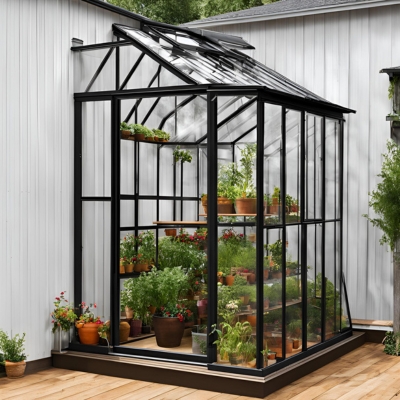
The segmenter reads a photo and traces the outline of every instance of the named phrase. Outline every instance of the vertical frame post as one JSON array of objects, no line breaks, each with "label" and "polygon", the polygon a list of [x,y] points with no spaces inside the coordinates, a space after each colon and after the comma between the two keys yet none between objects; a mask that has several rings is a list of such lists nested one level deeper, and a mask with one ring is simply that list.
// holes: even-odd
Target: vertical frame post
[{"label": "vertical frame post", "polygon": [[120,312],[119,297],[119,254],[120,232],[120,142],[121,140],[118,127],[120,118],[121,100],[117,99],[114,96],[111,101],[111,250],[110,254],[111,258],[110,262],[111,266],[110,292],[111,296],[111,321],[112,345],[119,345],[119,316]]},{"label": "vertical frame post", "polygon": [[74,301],[75,305],[81,304],[82,299],[82,236],[82,102],[75,101],[74,106]]},{"label": "vertical frame post", "polygon": [[257,209],[256,242],[256,294],[257,302],[256,306],[257,310],[256,335],[256,344],[257,352],[256,354],[257,368],[260,369],[264,367],[264,360],[261,355],[261,351],[263,348],[263,327],[264,305],[264,252],[263,248],[264,228],[264,153],[264,123],[265,111],[264,102],[258,99],[257,104],[257,147],[256,170]]},{"label": "vertical frame post", "polygon": [[[217,208],[217,179],[218,159],[217,136],[217,112],[218,114],[217,103],[218,99],[213,93],[207,92],[207,130],[208,134],[207,147],[208,158],[207,179],[208,213],[207,217],[208,223],[208,289],[209,296],[208,307],[208,332],[211,332],[211,326],[217,322],[217,315],[216,311],[217,299],[217,276],[218,252],[217,243],[218,239],[217,224],[217,219],[218,215]],[[209,361],[216,361],[216,347],[212,344],[216,336],[211,334],[207,353]]]},{"label": "vertical frame post", "polygon": [[321,272],[322,276],[321,301],[321,339],[323,343],[325,341],[326,319],[326,286],[325,263],[325,251],[326,229],[326,221],[325,223],[326,215],[325,205],[326,203],[325,199],[326,187],[325,177],[326,175],[326,149],[325,144],[326,128],[326,120],[325,115],[322,119],[321,136],[321,143],[322,165],[322,187],[321,210],[322,225],[321,252]]}]

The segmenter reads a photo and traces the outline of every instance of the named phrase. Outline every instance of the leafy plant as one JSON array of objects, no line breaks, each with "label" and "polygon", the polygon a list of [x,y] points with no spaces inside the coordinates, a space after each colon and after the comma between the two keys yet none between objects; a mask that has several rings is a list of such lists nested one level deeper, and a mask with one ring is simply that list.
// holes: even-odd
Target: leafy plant
[{"label": "leafy plant", "polygon": [[274,243],[266,245],[267,248],[271,255],[272,261],[274,262],[274,266],[272,268],[273,271],[282,271],[282,253],[283,249],[282,244],[282,240],[279,239]]},{"label": "leafy plant", "polygon": [[385,346],[383,351],[387,354],[399,356],[400,352],[400,332],[395,333],[389,331],[387,332],[383,342]]},{"label": "leafy plant", "polygon": [[241,159],[240,159],[242,179],[240,185],[240,197],[247,198],[256,198],[256,191],[255,187],[253,183],[253,171],[257,153],[257,144],[246,144],[245,148],[241,149]]},{"label": "leafy plant", "polygon": [[0,351],[3,355],[4,361],[15,362],[20,362],[26,360],[27,356],[25,354],[24,344],[25,340],[25,333],[21,335],[17,334],[10,338],[3,330],[0,330]]},{"label": "leafy plant", "polygon": [[154,135],[154,133],[148,128],[147,127],[140,124],[132,124],[130,125],[132,132],[133,130],[134,134],[142,134],[146,137],[153,137]]},{"label": "leafy plant", "polygon": [[225,197],[233,201],[239,196],[238,186],[239,186],[243,178],[242,173],[238,169],[236,163],[230,163],[226,164],[220,164],[218,170],[217,197]]},{"label": "leafy plant", "polygon": [[186,162],[191,163],[192,159],[192,155],[190,151],[188,150],[181,150],[179,145],[174,149],[173,154],[174,160],[176,163],[180,161],[183,163]]},{"label": "leafy plant", "polygon": [[169,140],[170,138],[170,134],[162,130],[157,129],[153,129],[154,136],[164,140]]},{"label": "leafy plant", "polygon": [[137,241],[136,237],[132,234],[127,234],[125,237],[120,240],[120,257],[124,262],[128,263],[132,263],[137,254],[136,249],[136,245]]},{"label": "leafy plant", "polygon": [[60,293],[60,296],[55,298],[54,305],[55,308],[51,314],[53,327],[52,330],[53,333],[59,328],[64,331],[69,331],[77,316],[74,311],[73,305],[69,304],[68,300],[64,298],[65,291]]},{"label": "leafy plant", "polygon": [[97,308],[97,304],[95,303],[91,303],[88,305],[83,300],[79,306],[81,309],[81,314],[78,319],[76,323],[90,323],[103,324],[103,322],[99,316],[96,317],[92,311],[91,312],[90,307]]},{"label": "leafy plant", "polygon": [[389,100],[393,99],[394,95],[395,88],[399,81],[399,77],[398,76],[394,76],[390,81],[389,87],[388,90],[388,96]]},{"label": "leafy plant", "polygon": [[130,125],[125,122],[121,122],[120,126],[120,130],[126,130],[124,131],[130,130]]},{"label": "leafy plant", "polygon": [[177,317],[182,323],[184,320],[188,321],[192,317],[192,313],[190,309],[187,308],[185,304],[179,304],[169,303],[164,306],[160,307],[160,309],[158,315],[164,317]]},{"label": "leafy plant", "polygon": [[138,260],[142,261],[149,262],[153,261],[155,257],[155,239],[154,232],[149,230],[144,232],[141,232],[137,238],[138,250],[137,249],[138,255]]}]

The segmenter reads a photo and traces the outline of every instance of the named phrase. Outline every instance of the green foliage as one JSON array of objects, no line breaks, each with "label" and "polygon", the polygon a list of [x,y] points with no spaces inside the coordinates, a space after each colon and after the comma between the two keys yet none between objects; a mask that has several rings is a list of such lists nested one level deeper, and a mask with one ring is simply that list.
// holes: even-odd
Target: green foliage
[{"label": "green foliage", "polygon": [[246,144],[245,148],[241,149],[241,159],[240,159],[242,179],[239,187],[241,197],[254,198],[256,197],[256,191],[255,187],[253,183],[253,170],[256,158],[257,152],[257,144]]},{"label": "green foliage", "polygon": [[154,136],[164,140],[169,140],[170,138],[170,134],[162,130],[157,129],[153,129]]},{"label": "green foliage", "polygon": [[386,332],[386,335],[383,342],[385,346],[383,351],[387,354],[392,355],[396,355],[397,357],[400,353],[400,332],[395,333],[393,332],[388,332],[390,331]]},{"label": "green foliage", "polygon": [[155,256],[155,237],[153,231],[148,230],[140,233],[136,240],[138,245],[138,260],[143,261],[150,262],[154,260]]},{"label": "green foliage", "polygon": [[121,122],[120,126],[120,130],[130,130],[130,125],[129,125],[125,122]]},{"label": "green foliage", "polygon": [[75,314],[73,305],[69,303],[67,299],[64,298],[65,291],[60,293],[60,296],[55,298],[54,302],[54,309],[51,315],[53,327],[52,330],[53,333],[59,328],[64,331],[69,331],[72,325],[78,316]]},{"label": "green foliage", "polygon": [[176,163],[180,161],[183,163],[186,162],[191,163],[192,159],[192,156],[190,151],[188,150],[180,150],[180,146],[179,145],[174,149],[173,154],[174,160]]},{"label": "green foliage", "polygon": [[140,124],[132,124],[131,123],[130,128],[132,132],[133,130],[134,134],[144,134],[146,138],[147,137],[153,137],[154,135],[152,131],[148,128],[147,127]]},{"label": "green foliage", "polygon": [[262,6],[263,4],[262,0],[232,0],[228,1],[224,0],[206,0],[203,11],[205,17],[209,17],[215,15],[222,14],[230,12],[242,10],[258,6]]},{"label": "green foliage", "polygon": [[255,247],[251,246],[248,246],[244,247],[239,251],[232,257],[233,264],[237,267],[243,267],[244,269],[253,270],[254,272],[256,265],[256,251]]},{"label": "green foliage", "polygon": [[271,255],[272,261],[274,262],[274,266],[271,268],[275,271],[282,271],[282,250],[283,252],[282,244],[282,240],[278,239],[275,243],[267,245],[266,245],[268,250]]},{"label": "green foliage", "polygon": [[198,0],[121,0],[108,0],[108,2],[117,6],[124,8],[128,10],[142,15],[157,21],[176,25],[195,20],[200,19],[201,15],[201,6],[202,2]]},{"label": "green foliage", "polygon": [[132,234],[127,234],[125,237],[120,240],[120,258],[124,259],[124,261],[128,263],[133,262],[132,260],[136,255],[136,237]]},{"label": "green foliage", "polygon": [[158,261],[160,270],[169,267],[175,267],[180,266],[187,270],[190,268],[195,269],[200,269],[206,263],[205,253],[195,246],[174,240],[174,238],[166,237],[159,240],[159,256]]},{"label": "green foliage", "polygon": [[383,162],[381,172],[378,176],[383,180],[378,184],[376,189],[370,193],[370,198],[369,205],[377,215],[377,218],[372,218],[365,214],[363,216],[367,218],[373,225],[379,228],[383,231],[383,235],[379,242],[383,245],[385,243],[389,244],[391,250],[394,250],[395,242],[400,236],[400,148],[392,141],[388,141],[387,144],[388,153],[383,155]]},{"label": "green foliage", "polygon": [[390,100],[393,99],[394,95],[395,87],[398,83],[399,82],[399,78],[398,76],[394,76],[390,81],[389,87],[388,90],[388,97]]},{"label": "green foliage", "polygon": [[243,178],[243,176],[237,167],[236,163],[230,163],[226,164],[219,164],[218,174],[217,195],[219,197],[224,197],[228,198],[233,201],[239,196],[238,187]]},{"label": "green foliage", "polygon": [[3,355],[4,361],[17,362],[23,361],[27,358],[24,352],[25,333],[23,333],[21,337],[17,334],[10,338],[4,331],[0,330],[0,351]]}]

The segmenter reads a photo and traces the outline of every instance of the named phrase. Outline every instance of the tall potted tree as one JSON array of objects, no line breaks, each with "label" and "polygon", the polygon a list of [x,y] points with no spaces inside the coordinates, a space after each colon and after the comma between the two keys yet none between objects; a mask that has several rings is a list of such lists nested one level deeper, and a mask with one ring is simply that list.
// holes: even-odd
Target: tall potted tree
[{"label": "tall potted tree", "polygon": [[367,218],[373,225],[381,229],[383,233],[380,244],[388,244],[393,254],[393,296],[394,302],[393,313],[393,330],[397,337],[397,342],[399,342],[400,330],[400,211],[400,147],[396,145],[393,141],[388,141],[387,146],[387,153],[383,155],[383,162],[381,172],[378,176],[381,178],[381,182],[377,184],[377,188],[370,193],[370,198],[369,205],[375,213],[377,217],[372,217],[366,214],[362,215]]}]

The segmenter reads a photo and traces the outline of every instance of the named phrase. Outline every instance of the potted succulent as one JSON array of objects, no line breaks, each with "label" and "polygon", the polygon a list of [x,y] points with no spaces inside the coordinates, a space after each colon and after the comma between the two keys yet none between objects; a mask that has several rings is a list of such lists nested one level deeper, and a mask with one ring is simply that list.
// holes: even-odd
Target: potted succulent
[{"label": "potted succulent", "polygon": [[23,376],[25,371],[26,365],[26,358],[24,346],[25,336],[24,332],[21,337],[17,334],[10,338],[4,331],[0,330],[0,353],[2,353],[2,362],[5,366],[6,372],[8,378],[18,378]]},{"label": "potted succulent", "polygon": [[241,150],[241,157],[240,161],[241,167],[241,174],[242,178],[239,185],[238,190],[239,195],[236,199],[236,210],[238,214],[256,214],[257,210],[256,189],[253,182],[253,171],[257,153],[257,144],[246,144],[245,148]]},{"label": "potted succulent", "polygon": [[69,347],[70,337],[70,330],[74,323],[77,317],[72,306],[65,297],[65,291],[62,291],[58,297],[55,297],[54,304],[54,309],[51,314],[52,322],[53,326],[52,331],[54,334],[54,350],[59,352],[63,349]]},{"label": "potted succulent", "polygon": [[79,305],[82,311],[78,319],[76,320],[75,325],[78,330],[79,339],[81,344],[95,345],[99,343],[99,336],[98,331],[102,328],[103,324],[99,316],[95,317],[94,312],[90,311],[90,307],[97,308],[97,304],[95,303],[88,305],[82,301]]}]

